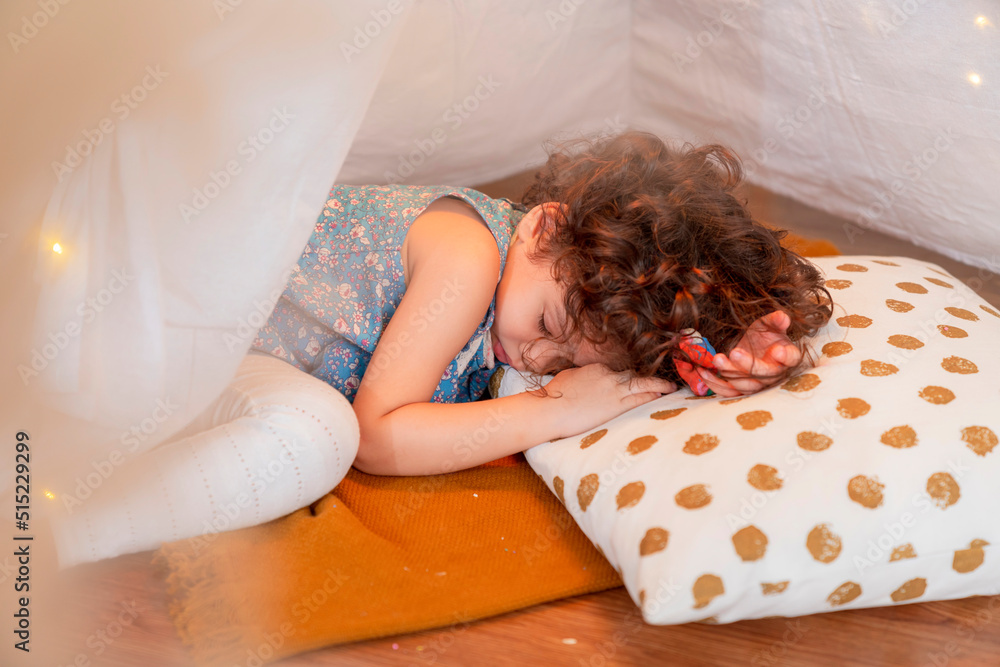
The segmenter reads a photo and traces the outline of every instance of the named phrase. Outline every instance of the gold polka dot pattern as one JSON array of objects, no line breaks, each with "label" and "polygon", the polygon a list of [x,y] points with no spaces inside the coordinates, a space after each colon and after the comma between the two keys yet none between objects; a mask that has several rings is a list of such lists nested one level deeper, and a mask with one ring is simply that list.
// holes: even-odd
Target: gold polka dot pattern
[{"label": "gold polka dot pattern", "polygon": [[790,392],[806,392],[818,387],[821,381],[818,375],[811,373],[807,373],[792,378],[786,381],[780,388]]},{"label": "gold polka dot pattern", "polygon": [[847,328],[866,328],[872,325],[872,319],[862,315],[854,314],[838,318],[836,321],[840,326]]},{"label": "gold polka dot pattern", "polygon": [[825,344],[822,348],[821,353],[829,357],[837,357],[849,353],[853,350],[853,346],[851,344],[841,341],[836,341]]},{"label": "gold polka dot pattern", "polygon": [[719,445],[719,440],[716,436],[709,434],[699,434],[692,435],[687,441],[683,449],[685,453],[696,455],[700,455],[710,451]]},{"label": "gold polka dot pattern", "polygon": [[989,428],[985,426],[971,426],[963,428],[961,438],[974,453],[984,457],[991,452],[998,443],[998,436]]},{"label": "gold polka dot pattern", "polygon": [[553,480],[553,487],[556,495],[560,502],[565,506],[566,503],[564,495],[564,482],[559,476],[555,476]]},{"label": "gold polka dot pattern", "polygon": [[755,488],[764,491],[773,491],[781,488],[782,482],[778,470],[773,467],[763,464],[758,464],[749,470],[747,478],[749,484]]},{"label": "gold polka dot pattern", "polygon": [[733,535],[732,540],[736,552],[744,562],[759,560],[764,556],[768,545],[768,540],[765,534],[755,526],[747,526]]},{"label": "gold polka dot pattern", "polygon": [[964,330],[955,326],[943,325],[938,325],[938,329],[942,335],[951,338],[964,338],[968,336],[968,333]]},{"label": "gold polka dot pattern", "polygon": [[894,548],[889,559],[890,562],[917,557],[912,544],[907,543]]},{"label": "gold polka dot pattern", "polygon": [[657,420],[666,420],[677,416],[688,409],[685,407],[656,411],[650,415],[651,418]]},{"label": "gold polka dot pattern", "polygon": [[951,474],[946,472],[939,472],[930,476],[927,482],[926,489],[928,494],[939,508],[944,509],[958,502],[961,495],[959,486]]},{"label": "gold polka dot pattern", "polygon": [[884,500],[883,490],[886,487],[876,479],[862,475],[857,475],[850,480],[848,484],[848,494],[850,499],[866,508],[873,509],[882,505]]},{"label": "gold polka dot pattern", "polygon": [[941,405],[949,403],[955,399],[955,394],[948,388],[932,385],[928,385],[919,391],[919,397],[932,404],[937,404]]},{"label": "gold polka dot pattern", "polygon": [[854,582],[845,582],[830,594],[827,600],[832,607],[841,606],[847,604],[857,598],[862,594],[862,589],[860,585]]},{"label": "gold polka dot pattern", "polygon": [[852,397],[840,399],[837,403],[837,411],[844,419],[855,419],[864,416],[871,410],[871,406],[867,402],[859,398]]},{"label": "gold polka dot pattern", "polygon": [[772,413],[762,410],[743,413],[737,416],[736,420],[744,430],[753,430],[765,426],[773,420]]},{"label": "gold polka dot pattern", "polygon": [[707,486],[703,484],[697,484],[684,488],[675,495],[675,501],[678,506],[688,509],[697,509],[707,505],[711,502],[712,498]]},{"label": "gold polka dot pattern", "polygon": [[973,571],[982,565],[985,556],[983,547],[989,545],[989,542],[979,539],[973,539],[967,549],[956,550],[954,553],[952,567],[956,572],[963,573],[968,573]]},{"label": "gold polka dot pattern", "polygon": [[923,595],[926,589],[927,581],[925,578],[916,578],[906,582],[896,590],[891,593],[890,597],[895,602],[901,602],[914,599]]},{"label": "gold polka dot pattern", "polygon": [[908,349],[910,350],[922,348],[924,344],[918,339],[909,335],[897,334],[889,337],[887,341],[889,344],[901,349]]},{"label": "gold polka dot pattern", "polygon": [[694,608],[700,609],[706,606],[715,598],[725,593],[722,579],[715,575],[706,574],[699,577],[695,582],[692,588],[692,593],[695,601]]},{"label": "gold polka dot pattern", "polygon": [[634,455],[644,451],[648,449],[658,441],[655,435],[645,435],[631,441],[627,447],[628,453]]},{"label": "gold polka dot pattern", "polygon": [[880,439],[883,444],[899,449],[916,446],[918,442],[917,435],[913,428],[907,425],[901,425],[893,428],[883,433]]},{"label": "gold polka dot pattern", "polygon": [[599,476],[596,474],[590,474],[580,479],[577,491],[577,498],[581,511],[585,512],[596,494],[599,487]]},{"label": "gold polka dot pattern", "polygon": [[956,356],[950,356],[942,360],[941,367],[950,372],[962,375],[978,373],[978,366],[973,362],[964,358]]},{"label": "gold polka dot pattern", "polygon": [[944,310],[957,318],[969,321],[978,321],[979,317],[975,313],[961,308],[951,307],[945,307]]},{"label": "gold polka dot pattern", "polygon": [[833,442],[832,438],[826,435],[814,432],[805,431],[801,432],[797,435],[797,443],[800,448],[809,451],[822,451],[828,449]]},{"label": "gold polka dot pattern", "polygon": [[635,506],[642,498],[645,492],[645,486],[643,482],[639,481],[627,484],[620,489],[616,497],[616,503],[619,510]]},{"label": "gold polka dot pattern", "polygon": [[585,449],[598,441],[608,433],[608,429],[601,429],[586,436],[581,440],[580,449]]},{"label": "gold polka dot pattern", "polygon": [[806,540],[806,546],[809,552],[815,560],[824,563],[829,563],[833,561],[840,555],[842,548],[842,543],[841,538],[832,531],[829,525],[825,524],[819,524],[812,529],[809,533]]},{"label": "gold polka dot pattern", "polygon": [[[538,455],[554,494],[593,539],[602,543],[649,623],[728,622],[788,612],[807,613],[944,599],[961,584],[966,595],[990,591],[999,553],[986,547],[1000,539],[1000,525],[984,520],[986,508],[1000,506],[1000,394],[1000,314],[951,275],[907,258],[841,258],[821,262],[835,306],[831,323],[803,342],[813,355],[791,377],[762,392],[736,397],[694,397],[685,388],[615,421],[524,452],[534,467],[535,453],[562,446],[573,451],[572,465],[556,465]],[[666,594],[668,582],[679,585],[680,594]]]},{"label": "gold polka dot pattern", "polygon": [[669,539],[669,531],[660,527],[652,527],[646,531],[639,548],[640,556],[646,556],[664,550],[667,546]]},{"label": "gold polka dot pattern", "polygon": [[899,371],[898,367],[892,364],[882,362],[875,360],[865,360],[861,362],[861,374],[871,377],[880,377],[894,374]]},{"label": "gold polka dot pattern", "polygon": [[762,595],[773,595],[782,593],[787,589],[790,582],[788,581],[779,582],[771,583],[761,582],[761,591]]},{"label": "gold polka dot pattern", "polygon": [[927,294],[928,292],[927,288],[919,284],[911,282],[901,282],[896,284],[896,287],[906,292],[913,294]]}]

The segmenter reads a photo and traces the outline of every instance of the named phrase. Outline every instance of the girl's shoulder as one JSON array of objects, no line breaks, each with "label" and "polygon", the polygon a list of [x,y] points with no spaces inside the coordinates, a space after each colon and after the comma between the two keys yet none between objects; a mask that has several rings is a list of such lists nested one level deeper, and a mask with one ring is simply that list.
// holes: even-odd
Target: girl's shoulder
[{"label": "girl's shoulder", "polygon": [[410,226],[402,245],[401,251],[405,282],[408,286],[414,270],[423,263],[436,263],[475,259],[475,266],[492,270],[501,264],[501,252],[492,230],[480,212],[468,202],[453,196],[445,196],[435,200],[420,213]]}]

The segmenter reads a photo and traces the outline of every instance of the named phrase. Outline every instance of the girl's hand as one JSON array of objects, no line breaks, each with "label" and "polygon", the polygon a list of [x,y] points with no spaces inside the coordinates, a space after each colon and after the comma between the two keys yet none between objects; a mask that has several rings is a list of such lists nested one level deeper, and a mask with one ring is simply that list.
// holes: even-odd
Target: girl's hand
[{"label": "girl's hand", "polygon": [[[733,397],[756,392],[775,384],[783,371],[800,363],[802,354],[785,333],[790,324],[790,317],[782,311],[775,311],[754,322],[729,354],[717,354],[712,361],[719,373],[711,373],[708,369],[698,368],[699,374],[713,392],[721,396]],[[774,375],[774,379],[746,377],[751,375],[764,376]]]},{"label": "girl's hand", "polygon": [[626,372],[615,372],[600,362],[580,367],[562,370],[544,387],[557,398],[554,404],[559,411],[558,422],[565,437],[579,434],[598,426],[631,409],[677,390],[676,384],[657,377],[637,378]]}]

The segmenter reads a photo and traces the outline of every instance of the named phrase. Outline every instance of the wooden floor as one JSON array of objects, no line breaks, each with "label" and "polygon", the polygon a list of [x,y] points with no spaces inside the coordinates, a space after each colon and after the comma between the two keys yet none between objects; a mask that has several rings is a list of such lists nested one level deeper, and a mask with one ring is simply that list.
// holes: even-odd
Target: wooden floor
[{"label": "wooden floor", "polygon": [[[361,665],[594,665],[739,665],[880,666],[884,665],[971,666],[997,665],[1000,660],[1000,596],[836,612],[790,619],[767,619],[720,625],[649,626],[641,623],[637,609],[622,587],[608,591],[561,600],[465,625],[333,647],[293,656],[277,663],[284,667],[317,667]],[[81,566],[61,574],[57,616],[43,625],[61,628],[58,638],[34,637],[44,652],[32,654],[32,661],[2,662],[6,665],[96,665],[112,667],[191,665],[167,618],[164,587],[149,564],[152,551]],[[135,618],[126,606],[134,603]]]},{"label": "wooden floor", "polygon": [[[866,665],[975,666],[1000,664],[1000,596],[836,612],[793,619],[769,619],[721,625],[692,624],[660,627],[641,624],[638,611],[622,587],[606,592],[562,600],[460,626],[333,647],[298,655],[277,663],[289,667],[341,665],[479,665],[498,664],[601,665],[661,664],[694,665]],[[33,618],[32,654],[0,654],[1,665],[166,666],[191,664],[167,616],[164,584],[150,564],[151,551],[85,565],[51,576]],[[934,253],[872,231],[856,236],[845,230],[843,221],[763,191],[753,190],[747,194],[757,217],[808,235],[828,237],[847,254],[882,254],[920,257],[939,264],[972,285],[994,305],[1000,306],[1000,276],[952,262]],[[478,188],[493,196],[520,197],[524,176]],[[257,665],[248,658],[236,664]]]}]

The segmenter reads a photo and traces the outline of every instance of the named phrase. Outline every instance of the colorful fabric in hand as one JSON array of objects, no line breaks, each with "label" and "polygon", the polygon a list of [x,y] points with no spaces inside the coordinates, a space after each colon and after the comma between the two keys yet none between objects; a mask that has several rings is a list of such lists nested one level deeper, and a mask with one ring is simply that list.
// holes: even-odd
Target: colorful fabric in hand
[{"label": "colorful fabric in hand", "polygon": [[[714,371],[713,359],[716,352],[712,345],[693,329],[688,328],[680,332],[683,337],[678,347],[698,366]],[[675,357],[674,362],[677,372],[696,396],[710,396],[714,394],[698,373],[694,365]]]}]

